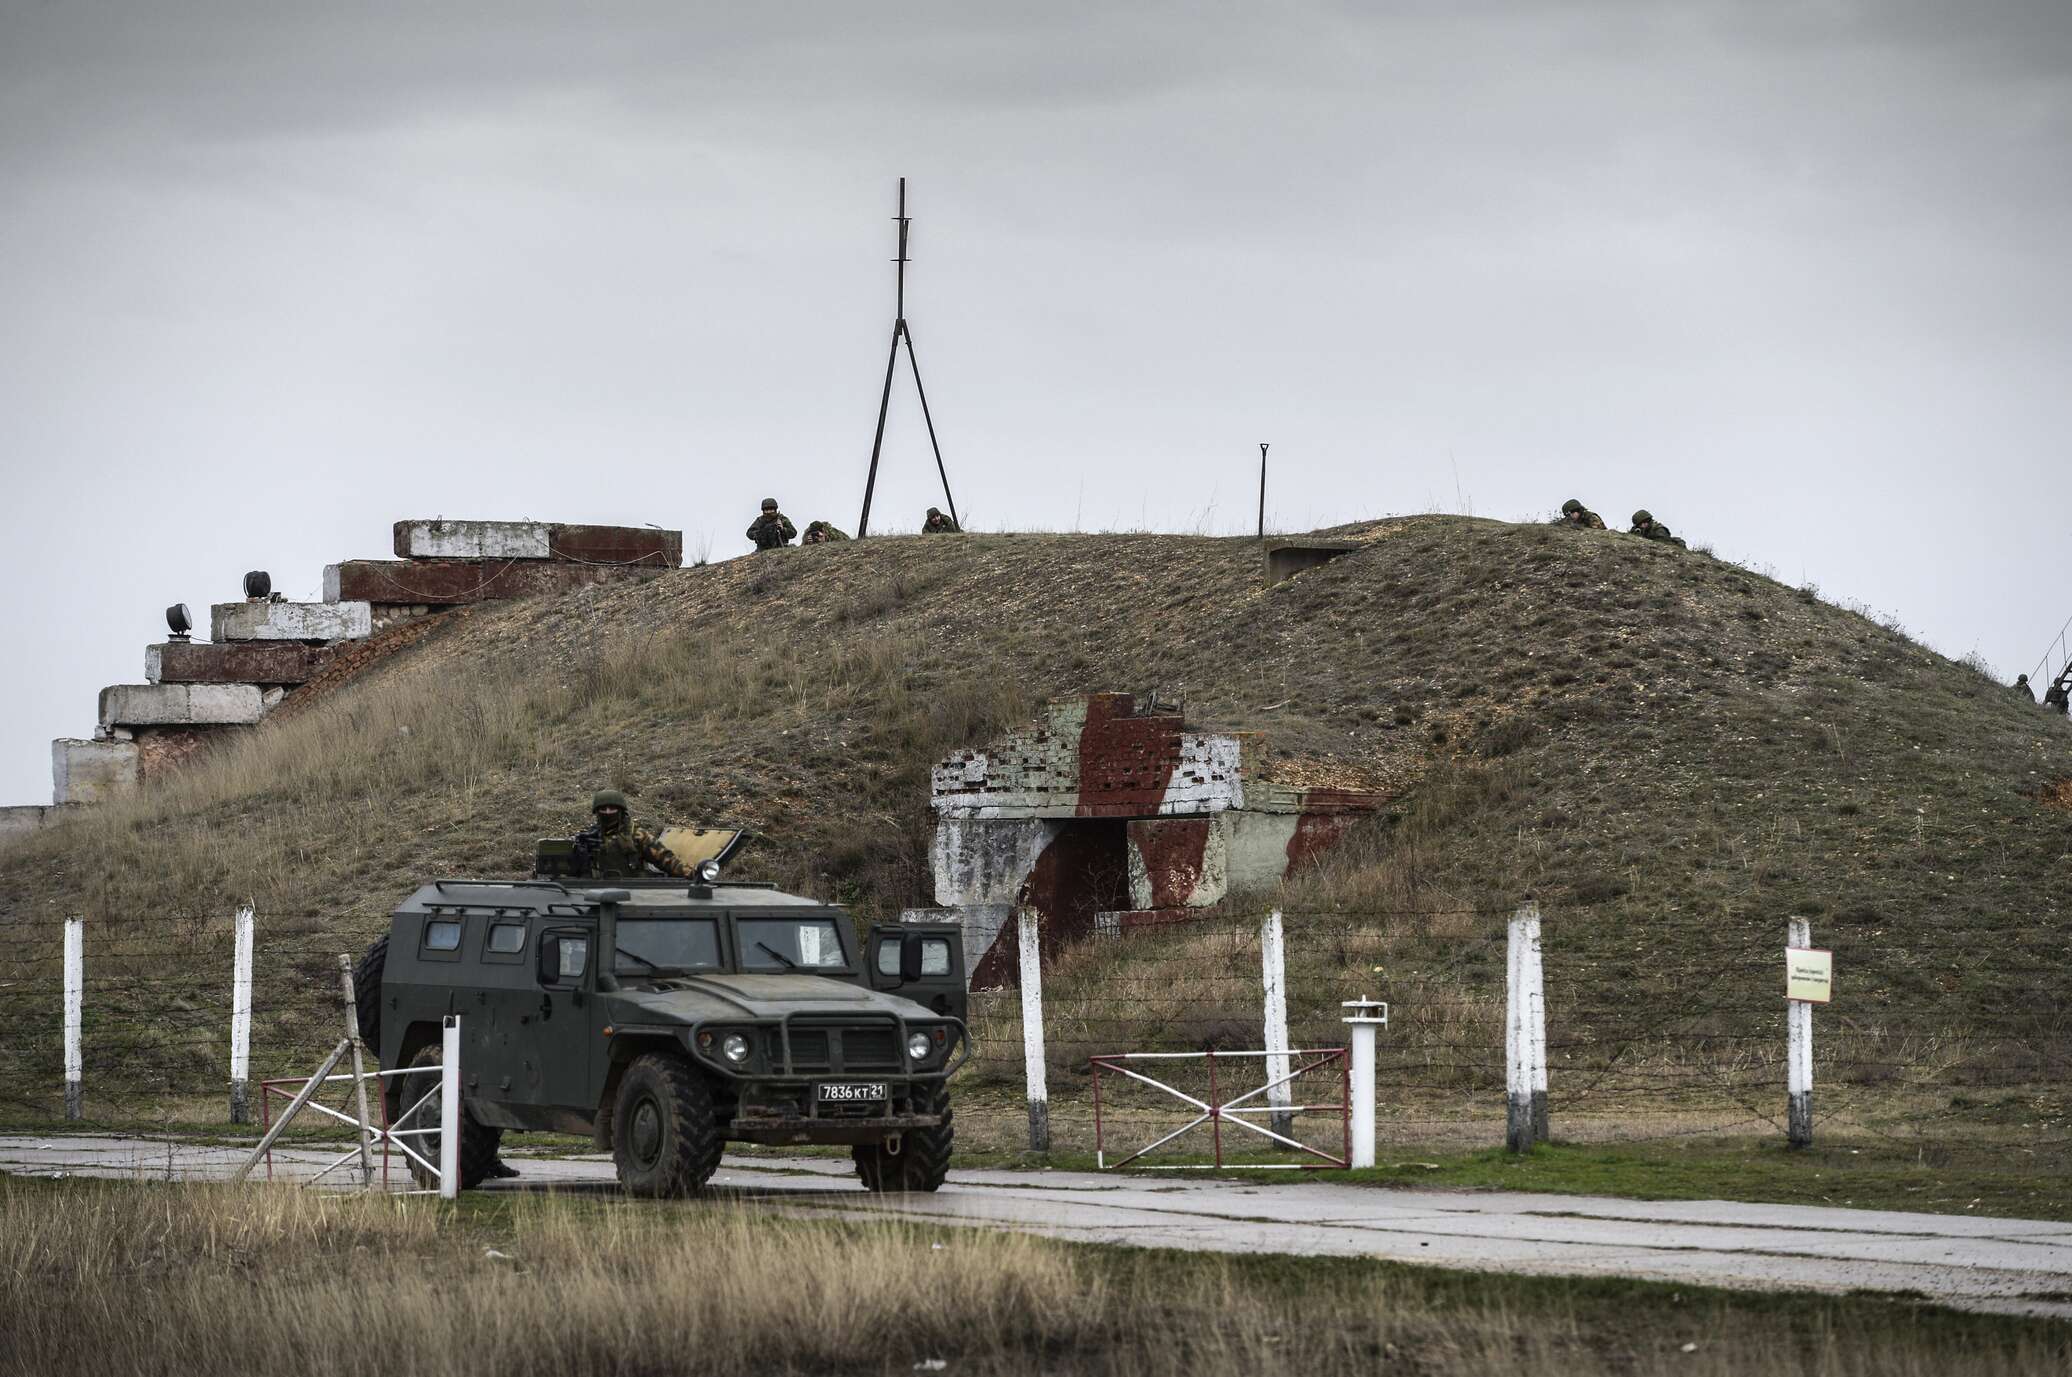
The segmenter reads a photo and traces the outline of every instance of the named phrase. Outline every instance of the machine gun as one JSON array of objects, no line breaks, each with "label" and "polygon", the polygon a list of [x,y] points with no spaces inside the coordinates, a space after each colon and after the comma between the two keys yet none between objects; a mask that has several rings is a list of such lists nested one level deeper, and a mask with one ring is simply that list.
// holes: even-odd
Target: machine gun
[{"label": "machine gun", "polygon": [[[602,839],[600,829],[594,825],[566,838],[548,838],[537,841],[534,873],[537,878],[594,878]],[[728,862],[754,834],[742,829],[691,827],[673,827],[665,829],[657,840],[693,872],[704,861]]]}]

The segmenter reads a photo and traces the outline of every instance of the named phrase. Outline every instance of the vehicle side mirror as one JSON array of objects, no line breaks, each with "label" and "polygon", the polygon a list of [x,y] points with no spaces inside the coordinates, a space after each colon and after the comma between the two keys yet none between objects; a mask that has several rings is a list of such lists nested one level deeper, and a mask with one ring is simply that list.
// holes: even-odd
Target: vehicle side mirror
[{"label": "vehicle side mirror", "polygon": [[900,975],[902,982],[910,982],[920,979],[923,973],[922,966],[922,944],[917,936],[910,935],[903,938],[901,946]]}]

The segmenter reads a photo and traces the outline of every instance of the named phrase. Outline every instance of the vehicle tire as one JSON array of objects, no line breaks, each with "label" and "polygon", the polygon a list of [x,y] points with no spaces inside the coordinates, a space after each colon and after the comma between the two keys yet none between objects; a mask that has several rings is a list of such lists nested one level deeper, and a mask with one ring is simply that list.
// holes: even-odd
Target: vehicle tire
[{"label": "vehicle tire", "polygon": [[651,1198],[676,1198],[697,1192],[718,1168],[724,1144],[705,1077],[682,1057],[664,1053],[645,1053],[630,1064],[619,1083],[613,1117],[613,1153],[618,1179],[628,1194]]},{"label": "vehicle tire", "polygon": [[354,988],[356,1009],[362,1042],[378,1062],[380,1054],[381,994],[389,937],[386,933],[375,940],[359,961],[354,971]]},{"label": "vehicle tire", "polygon": [[[392,1078],[399,1090],[390,1112],[407,1111],[430,1091],[430,1095],[416,1110],[412,1122],[396,1122],[396,1129],[426,1128],[431,1132],[403,1140],[435,1166],[440,1161],[440,1071],[428,1070]],[[460,1189],[473,1189],[488,1177],[498,1159],[502,1130],[482,1125],[464,1106],[460,1117],[461,1133],[458,1156]],[[421,1048],[408,1064],[412,1067],[438,1068],[443,1051],[441,1044],[434,1043]],[[412,1177],[422,1189],[437,1189],[437,1175],[407,1157]]]},{"label": "vehicle tire", "polygon": [[895,1155],[882,1144],[858,1145],[851,1150],[859,1178],[867,1191],[891,1193],[934,1192],[944,1184],[952,1155],[954,1134],[953,1117],[947,1085],[937,1083],[925,1090],[917,1089],[912,1100],[915,1112],[941,1114],[942,1122],[938,1127],[908,1131],[902,1135],[901,1149]]}]

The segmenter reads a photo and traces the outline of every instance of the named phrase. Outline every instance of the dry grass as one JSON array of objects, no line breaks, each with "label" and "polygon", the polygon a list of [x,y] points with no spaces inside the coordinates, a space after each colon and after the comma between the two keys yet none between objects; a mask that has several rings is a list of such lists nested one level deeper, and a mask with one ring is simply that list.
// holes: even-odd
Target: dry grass
[{"label": "dry grass", "polygon": [[1021,1236],[906,1225],[822,1225],[724,1205],[652,1208],[551,1197],[521,1198],[506,1212],[450,1213],[426,1202],[330,1197],[287,1189],[157,1188],[91,1184],[63,1190],[0,1181],[0,1371],[45,1377],[256,1372],[498,1374],[906,1372],[933,1358],[954,1372],[1189,1374],[1206,1372],[1647,1373],[1823,1373],[2060,1372],[2069,1354],[2063,1327],[1957,1317],[1902,1303],[1834,1299],[1770,1300],[1667,1288],[1438,1274],[1352,1262],[1243,1259],[1084,1249]]}]

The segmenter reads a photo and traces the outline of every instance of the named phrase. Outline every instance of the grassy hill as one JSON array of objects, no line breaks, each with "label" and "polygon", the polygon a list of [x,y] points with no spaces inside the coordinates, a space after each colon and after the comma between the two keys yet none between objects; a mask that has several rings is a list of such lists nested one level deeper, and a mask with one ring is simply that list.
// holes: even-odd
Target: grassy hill
[{"label": "grassy hill", "polygon": [[1157,691],[1205,727],[1269,732],[1278,777],[1386,791],[1393,809],[1277,898],[1292,908],[1348,914],[1507,907],[1531,894],[1587,959],[1638,967],[1613,1003],[1673,1007],[1715,956],[1776,948],[1786,914],[1809,916],[1822,943],[1853,947],[1846,978],[1890,1016],[1955,1021],[2062,985],[2072,890],[2072,729],[2007,690],[1880,623],[1716,558],[1616,535],[1427,515],[1340,528],[1362,548],[1292,581],[1265,586],[1255,541],[1154,535],[892,538],[760,554],[632,585],[452,614],[431,634],[160,788],[0,849],[0,920],[223,913],[241,899],[360,938],[423,876],[524,873],[534,839],[580,826],[593,787],[624,788],[643,820],[740,823],[765,834],[747,869],[875,914],[928,900],[926,778],[934,758],[1023,722],[1043,696],[1106,689]]}]

